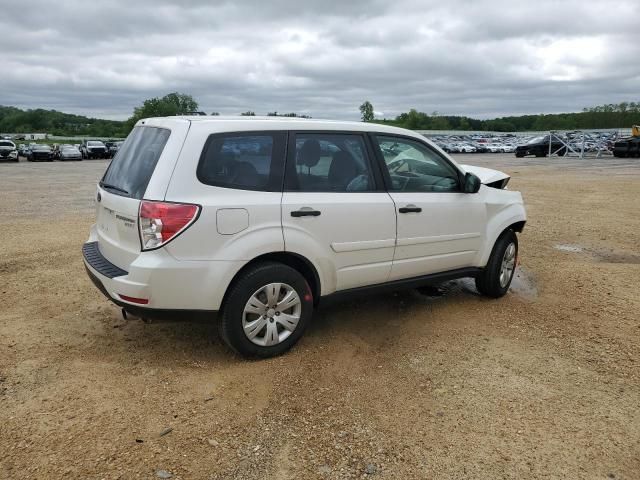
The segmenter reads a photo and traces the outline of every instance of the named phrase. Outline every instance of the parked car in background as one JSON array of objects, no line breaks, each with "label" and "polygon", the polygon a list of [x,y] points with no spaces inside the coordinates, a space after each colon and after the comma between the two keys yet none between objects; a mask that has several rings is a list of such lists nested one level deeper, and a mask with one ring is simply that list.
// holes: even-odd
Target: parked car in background
[{"label": "parked car in background", "polygon": [[19,144],[18,147],[18,156],[21,156],[26,157],[27,155],[28,150],[28,146],[25,144]]},{"label": "parked car in background", "polygon": [[53,161],[54,159],[53,153],[51,147],[46,144],[31,144],[29,152],[27,158],[28,161],[36,162],[41,161]]},{"label": "parked car in background", "polygon": [[558,139],[554,137],[551,143],[551,148],[550,146],[550,135],[540,136],[532,138],[523,145],[518,145],[515,150],[515,157],[523,157],[529,155],[534,155],[537,157],[543,157],[549,155],[549,150],[551,149],[551,154],[555,153],[559,156],[564,156],[567,150],[565,145]]},{"label": "parked car in background", "polygon": [[108,158],[113,158],[118,151],[123,142],[119,141],[110,141],[104,143],[107,148]]},{"label": "parked car in background", "polygon": [[0,161],[9,161],[18,162],[19,160],[18,155],[18,151],[16,147],[15,143],[9,140],[0,140]]},{"label": "parked car in background", "polygon": [[515,151],[515,146],[513,145],[508,144],[504,144],[502,145],[501,146],[501,151],[505,153],[511,153]]},{"label": "parked car in background", "polygon": [[98,140],[84,140],[80,147],[81,154],[83,159],[101,159],[108,158],[108,152],[107,148],[103,142]]},{"label": "parked car in background", "polygon": [[51,149],[54,160],[58,160],[60,157],[60,149],[61,145],[57,144],[52,144],[51,147]]},{"label": "parked car in background", "polygon": [[76,147],[72,145],[61,145],[59,151],[60,151],[58,159],[62,161],[69,161],[74,160],[78,161],[82,160],[82,155],[80,151]]},{"label": "parked car in background", "polygon": [[457,144],[458,152],[463,153],[475,153],[477,148],[473,146],[465,143]]},{"label": "parked car in background", "polygon": [[330,299],[366,292],[411,288],[463,277],[473,277],[479,292],[493,299],[507,294],[519,258],[517,233],[524,228],[526,216],[521,193],[505,189],[510,175],[491,169],[460,165],[417,132],[372,123],[266,118],[168,117],[139,120],[98,184],[96,195],[97,219],[82,250],[87,273],[101,293],[125,310],[143,318],[195,310],[213,319],[212,311],[219,311],[218,326],[222,339],[234,350],[244,355],[266,357],[281,354],[297,342],[310,322],[314,306]]},{"label": "parked car in background", "polygon": [[476,151],[476,153],[485,153],[489,152],[489,150],[486,143],[478,141],[479,142],[474,142],[473,145],[475,147]]}]

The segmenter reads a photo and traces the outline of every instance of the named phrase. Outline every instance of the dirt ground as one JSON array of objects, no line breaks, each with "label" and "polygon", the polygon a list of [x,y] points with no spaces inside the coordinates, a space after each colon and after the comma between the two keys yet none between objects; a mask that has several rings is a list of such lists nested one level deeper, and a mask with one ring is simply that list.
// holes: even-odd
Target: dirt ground
[{"label": "dirt ground", "polygon": [[0,478],[73,478],[278,479],[387,478],[410,479],[529,479],[640,479],[640,162],[636,160],[515,159],[512,155],[459,155],[461,162],[502,169],[513,175],[509,188],[523,191],[530,219],[520,239],[522,265],[511,293],[498,301],[479,297],[470,282],[449,283],[429,297],[412,291],[368,298],[320,309],[303,340],[286,356],[262,361],[247,361],[229,352],[218,340],[213,322],[193,321],[150,323],[122,319],[119,310],[104,299],[84,274],[80,250],[93,218],[94,185],[107,163],[0,164]]}]

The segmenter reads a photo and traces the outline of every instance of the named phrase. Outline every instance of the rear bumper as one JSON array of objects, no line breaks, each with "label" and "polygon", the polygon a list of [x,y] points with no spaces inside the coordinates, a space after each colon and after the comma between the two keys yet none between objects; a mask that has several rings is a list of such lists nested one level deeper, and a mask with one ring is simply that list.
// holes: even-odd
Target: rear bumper
[{"label": "rear bumper", "polygon": [[157,319],[174,319],[179,316],[198,317],[206,317],[217,314],[217,310],[195,310],[173,309],[167,309],[149,308],[129,303],[113,298],[106,289],[101,281],[93,272],[90,268],[85,265],[86,272],[92,282],[104,296],[118,306],[123,308],[128,312],[140,318]]},{"label": "rear bumper", "polygon": [[[88,274],[94,284],[108,299],[134,313],[136,309],[149,312],[158,311],[202,311],[209,312],[219,310],[227,287],[245,262],[225,261],[178,261],[163,249],[142,253],[130,265],[127,272],[108,261],[99,250],[97,241],[91,239],[83,247],[83,259]],[[145,299],[149,302],[143,305],[125,300],[122,296],[140,299]]]}]

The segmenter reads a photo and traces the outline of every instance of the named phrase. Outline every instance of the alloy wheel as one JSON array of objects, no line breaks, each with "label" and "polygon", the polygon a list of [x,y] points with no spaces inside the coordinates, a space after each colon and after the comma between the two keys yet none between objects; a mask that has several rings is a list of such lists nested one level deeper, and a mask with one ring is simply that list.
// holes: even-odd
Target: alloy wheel
[{"label": "alloy wheel", "polygon": [[286,340],[296,329],[302,312],[302,305],[300,297],[294,288],[284,283],[270,283],[260,288],[251,295],[244,308],[242,322],[243,331],[248,339],[253,343],[260,346],[274,346]]}]

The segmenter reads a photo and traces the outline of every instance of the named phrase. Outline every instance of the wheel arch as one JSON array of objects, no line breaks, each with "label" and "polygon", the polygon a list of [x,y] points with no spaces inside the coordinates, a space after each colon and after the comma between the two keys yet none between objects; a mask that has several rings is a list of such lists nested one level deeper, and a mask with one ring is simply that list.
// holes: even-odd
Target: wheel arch
[{"label": "wheel arch", "polygon": [[245,264],[233,277],[226,290],[221,302],[221,308],[223,308],[228,294],[231,291],[232,287],[243,274],[250,268],[257,264],[270,261],[284,264],[296,270],[305,278],[311,289],[314,301],[314,305],[317,305],[321,292],[321,281],[317,270],[313,263],[304,256],[292,252],[280,251],[261,254]]},{"label": "wheel arch", "polygon": [[499,238],[507,231],[511,230],[518,233],[522,232],[526,223],[526,219],[522,213],[511,212],[511,215],[505,215],[500,219],[498,219],[497,225],[488,228],[487,242],[486,243],[483,250],[483,254],[478,265],[483,268],[487,263],[495,245]]},{"label": "wheel arch", "polygon": [[499,236],[507,230],[512,230],[516,232],[521,233],[523,230],[525,226],[526,222],[526,220],[522,220],[513,223],[504,229],[503,230]]}]

